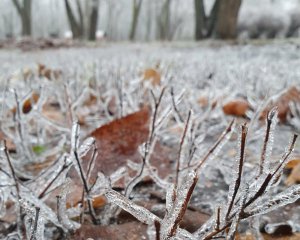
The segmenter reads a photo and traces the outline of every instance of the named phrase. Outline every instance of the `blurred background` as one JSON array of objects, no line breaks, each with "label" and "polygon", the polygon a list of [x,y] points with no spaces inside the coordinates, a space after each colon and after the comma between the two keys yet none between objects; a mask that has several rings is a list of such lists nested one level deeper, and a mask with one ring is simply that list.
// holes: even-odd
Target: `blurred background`
[{"label": "blurred background", "polygon": [[177,40],[184,41],[200,40],[209,38],[220,39],[255,39],[299,37],[300,31],[300,0],[294,0],[183,0],[52,0],[0,0],[0,40],[12,40],[27,37],[36,39],[41,38],[75,39],[88,40],[129,41],[158,41],[162,40],[173,41]]}]

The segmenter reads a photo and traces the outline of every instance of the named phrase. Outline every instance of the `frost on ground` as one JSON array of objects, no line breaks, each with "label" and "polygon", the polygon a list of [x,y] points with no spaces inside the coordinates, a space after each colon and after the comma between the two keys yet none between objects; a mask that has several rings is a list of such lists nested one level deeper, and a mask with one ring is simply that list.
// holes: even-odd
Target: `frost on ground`
[{"label": "frost on ground", "polygon": [[284,234],[297,234],[300,230],[299,221],[300,173],[299,146],[296,135],[300,130],[299,52],[300,48],[295,44],[277,44],[266,46],[230,46],[215,42],[215,44],[182,46],[178,44],[126,45],[108,45],[98,48],[63,49],[51,51],[21,52],[4,50],[0,52],[1,98],[0,219],[0,237],[10,239],[84,239],[88,238],[117,239],[211,239],[218,237],[241,238],[249,234],[254,238]]}]

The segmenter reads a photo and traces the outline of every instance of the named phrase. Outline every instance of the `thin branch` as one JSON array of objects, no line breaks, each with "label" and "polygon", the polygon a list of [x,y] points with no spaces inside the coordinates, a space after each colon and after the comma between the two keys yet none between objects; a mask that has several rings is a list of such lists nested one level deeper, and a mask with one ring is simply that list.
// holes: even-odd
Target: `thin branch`
[{"label": "thin branch", "polygon": [[228,219],[228,217],[231,211],[237,194],[241,183],[242,173],[244,163],[245,153],[246,138],[248,130],[246,124],[244,124],[243,126],[242,124],[241,136],[241,140],[240,145],[241,143],[240,150],[238,168],[238,172],[237,177],[234,184],[233,193],[225,218]]},{"label": "thin branch", "polygon": [[15,171],[15,170],[12,164],[9,154],[6,142],[6,140],[4,140],[4,150],[6,158],[7,161],[10,169],[10,171],[14,181],[17,195],[19,201],[21,199],[20,195],[20,191],[19,184]]},{"label": "thin branch", "polygon": [[167,219],[168,222],[171,217],[171,224],[167,224],[166,229],[167,227],[166,239],[168,239],[176,235],[179,225],[183,218],[189,203],[191,197],[198,180],[198,176],[196,172],[197,171],[192,170],[194,171],[190,173],[186,176],[188,177],[181,185],[177,192],[179,194],[177,198],[176,198],[171,211],[164,219]]},{"label": "thin branch", "polygon": [[187,131],[189,126],[192,112],[191,109],[188,114],[188,115],[185,126],[182,137],[180,142],[180,146],[179,149],[177,162],[176,169],[175,184],[175,188],[177,188],[178,184],[180,168],[180,163],[182,155],[183,146],[186,140]]},{"label": "thin branch", "polygon": [[234,119],[233,119],[225,130],[221,135],[214,145],[213,145],[202,159],[199,163],[194,165],[195,169],[198,171],[201,167],[207,160],[210,156],[210,155],[214,153],[214,152],[221,143],[225,140],[229,133],[231,133],[233,125],[235,121]]},{"label": "thin branch", "polygon": [[125,192],[125,196],[126,196],[131,193],[128,192],[128,191],[133,188],[136,183],[135,182],[143,175],[148,156],[149,154],[150,148],[153,144],[154,143],[154,139],[156,128],[156,121],[158,113],[158,109],[161,103],[165,90],[165,88],[163,88],[159,97],[158,100],[156,98],[152,90],[150,92],[153,98],[154,102],[154,109],[151,126],[150,127],[150,131],[148,139],[145,145],[145,149],[143,158],[142,159],[142,165],[139,173],[130,181],[126,187]]},{"label": "thin branch", "polygon": [[48,190],[58,178],[70,165],[71,164],[66,164],[66,162],[65,162],[61,169],[53,179],[40,194],[38,197],[40,199],[44,197],[47,193]]},{"label": "thin branch", "polygon": [[160,233],[161,225],[159,221],[158,220],[154,220],[154,225],[156,233],[156,240],[160,240]]},{"label": "thin branch", "polygon": [[172,86],[171,89],[172,90],[170,90],[172,102],[173,107],[174,111],[177,115],[179,119],[183,124],[184,120],[179,111],[177,108],[175,101],[175,99],[174,90]]},{"label": "thin branch", "polygon": [[39,216],[40,212],[40,208],[39,207],[35,207],[36,211],[35,214],[36,212],[35,216],[34,225],[32,229],[30,240],[35,240],[37,239],[36,234],[37,229],[38,225]]},{"label": "thin branch", "polygon": [[217,230],[217,232],[220,228],[220,224],[221,220],[220,222],[221,215],[220,217],[221,208],[220,205],[217,209],[217,213],[216,222],[215,230]]},{"label": "thin branch", "polygon": [[266,158],[268,157],[267,154],[267,149],[269,145],[269,144],[273,144],[269,142],[270,140],[270,135],[272,132],[271,128],[272,126],[274,117],[276,117],[276,107],[269,112],[267,119],[267,126],[264,140],[262,153],[261,154],[261,158],[259,172],[259,177],[264,171]]},{"label": "thin branch", "polygon": [[[80,175],[84,188],[85,191],[88,196],[89,194],[89,188],[85,177],[84,174],[80,161],[78,155],[77,151],[75,149],[74,154],[75,158],[79,169]],[[93,223],[96,224],[99,222],[94,214],[92,203],[93,202],[89,199],[87,199],[88,206],[90,215],[91,215]]]}]

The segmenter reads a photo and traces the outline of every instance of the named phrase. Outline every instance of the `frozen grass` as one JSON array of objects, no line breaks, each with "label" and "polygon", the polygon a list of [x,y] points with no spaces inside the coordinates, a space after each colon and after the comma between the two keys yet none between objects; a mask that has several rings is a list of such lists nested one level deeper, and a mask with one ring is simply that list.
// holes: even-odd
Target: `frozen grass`
[{"label": "frozen grass", "polygon": [[[84,218],[84,211],[78,206],[66,209],[65,205],[69,187],[72,183],[66,174],[73,165],[84,187],[82,197],[87,201],[87,214],[94,224],[107,224],[119,214],[118,206],[129,212],[142,222],[149,225],[148,234],[150,239],[208,239],[223,236],[228,228],[227,236],[230,240],[237,230],[240,222],[271,211],[299,199],[299,184],[286,189],[278,180],[296,145],[296,135],[288,142],[292,132],[279,125],[277,135],[274,128],[277,120],[276,110],[270,111],[267,128],[255,118],[246,125],[240,120],[233,121],[222,112],[222,103],[236,97],[247,97],[254,109],[259,109],[269,98],[291,85],[299,83],[300,71],[298,70],[300,49],[294,44],[278,44],[267,46],[228,46],[217,44],[211,47],[195,45],[187,47],[166,44],[132,45],[106,45],[101,48],[67,49],[22,53],[15,51],[0,51],[1,93],[1,131],[16,144],[16,153],[8,153],[7,144],[2,143],[0,167],[1,188],[0,217],[5,215],[4,202],[10,201],[15,204],[14,212],[16,220],[2,223],[14,234],[32,239],[51,239],[51,233],[42,230],[50,224],[64,234],[79,227]],[[93,139],[85,139],[89,132],[103,124],[138,110],[141,105],[151,105],[152,113],[148,140],[140,147],[142,162],[138,164],[128,161],[128,166],[106,177],[100,172],[94,185],[88,184],[89,171],[83,172],[81,158],[91,149],[95,149]],[[134,203],[134,196],[137,192],[136,186],[146,176],[151,178],[157,187],[166,194],[166,215],[162,219]],[[172,148],[177,154],[173,174],[164,179],[160,178],[149,160],[158,141]],[[190,233],[178,227],[189,204],[211,214],[211,219],[194,233]],[[143,69],[158,66],[162,77],[160,86],[152,86],[142,80]],[[51,81],[37,74],[36,66],[38,62],[62,71],[57,79]],[[91,197],[104,193],[110,202],[101,213],[95,213],[91,205]],[[22,107],[25,99],[31,96],[33,92],[39,92],[39,99],[30,112],[25,114]],[[55,159],[49,167],[44,167],[39,173],[24,170],[31,164],[39,164],[50,158]],[[44,104],[53,104],[60,115],[53,118],[45,115]],[[126,181],[126,187],[122,193],[114,190],[110,187],[123,176]],[[57,190],[57,213],[49,204],[50,192]],[[86,102],[91,94],[97,97],[92,106],[87,106]],[[209,103],[201,108],[198,99],[204,96]],[[80,129],[76,122],[83,115],[85,126]],[[135,169],[137,175],[129,177],[126,169]],[[235,157],[227,153],[232,149],[236,150]],[[171,130],[176,128],[183,129],[179,134]],[[210,181],[214,183],[210,189],[205,184]],[[211,104],[217,99],[217,106],[212,109]],[[249,112],[250,117],[255,116],[253,112]],[[80,216],[80,222],[73,219]],[[93,166],[93,156],[89,165]],[[283,146],[289,146],[285,152]],[[15,107],[15,114],[10,110]]]}]

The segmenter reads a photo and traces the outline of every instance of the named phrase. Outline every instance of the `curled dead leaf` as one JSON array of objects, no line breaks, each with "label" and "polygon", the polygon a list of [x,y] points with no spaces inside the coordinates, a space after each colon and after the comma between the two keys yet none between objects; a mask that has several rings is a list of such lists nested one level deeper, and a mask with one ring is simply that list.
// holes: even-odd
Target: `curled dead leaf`
[{"label": "curled dead leaf", "polygon": [[269,103],[265,109],[261,112],[260,119],[262,120],[266,119],[268,113],[272,108],[277,107],[279,121],[282,123],[286,123],[289,114],[291,114],[290,104],[293,102],[300,103],[300,91],[297,87],[293,86],[292,86],[275,99]]}]

